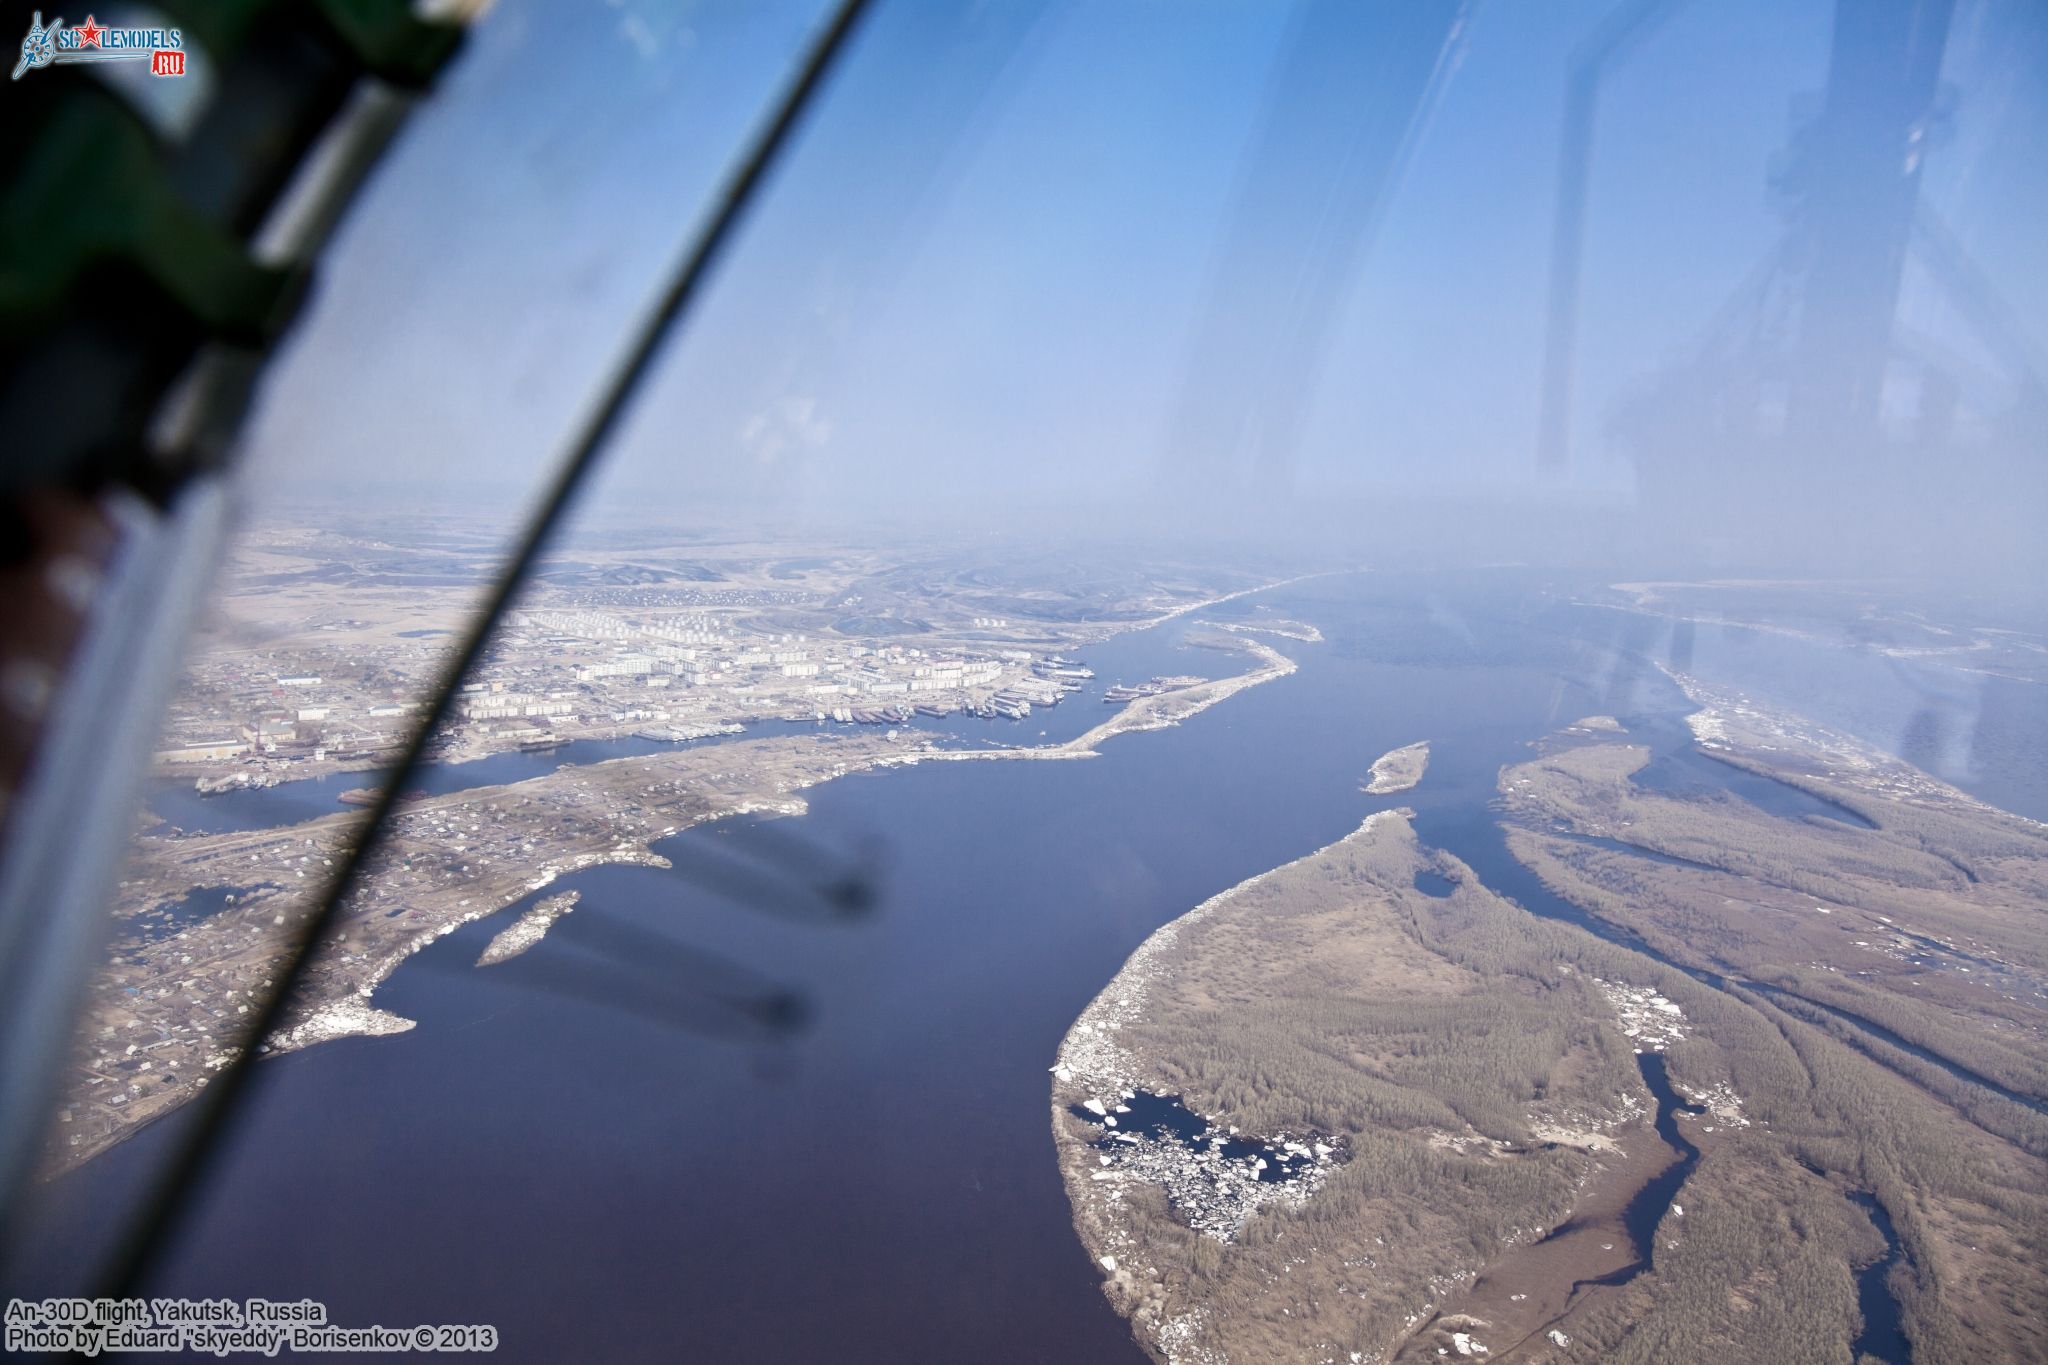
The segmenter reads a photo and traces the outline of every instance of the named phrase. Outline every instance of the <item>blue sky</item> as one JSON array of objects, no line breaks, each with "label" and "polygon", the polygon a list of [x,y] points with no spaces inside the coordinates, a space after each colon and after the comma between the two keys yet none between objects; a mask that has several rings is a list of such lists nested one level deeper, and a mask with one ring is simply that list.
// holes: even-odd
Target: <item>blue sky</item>
[{"label": "blue sky", "polygon": [[[865,499],[1142,492],[1175,467],[1170,432],[1189,380],[1190,329],[1203,322],[1253,132],[1274,101],[1273,71],[1297,20],[1293,7],[1247,0],[1074,0],[1045,4],[881,0],[815,119],[624,431],[598,496],[790,510]],[[270,488],[357,481],[428,495],[530,487],[701,213],[706,196],[802,44],[819,8],[803,3],[501,0],[366,191],[324,265],[319,293],[276,369],[250,435],[259,477]],[[1614,2],[1483,0],[1469,8],[1446,76],[1359,262],[1335,291],[1286,492],[1373,487],[1512,489],[1531,485],[1549,227],[1567,57]],[[1824,81],[1832,6],[1815,0],[1720,0],[1683,6],[1606,86],[1592,177],[1574,487],[1625,495],[1631,476],[1604,439],[1601,416],[1652,367],[1686,348],[1783,231],[1765,185],[1799,99]],[[1927,190],[2024,320],[2048,316],[2042,249],[2025,225],[2043,209],[2040,17],[2017,0],[1963,0],[1949,57],[1960,95],[1945,144],[1929,154]],[[1361,3],[1334,32],[1344,55],[1387,41],[1385,13]],[[1310,177],[1347,153],[1346,127],[1287,147]],[[1908,303],[1936,333],[1953,326],[1910,280]],[[1309,93],[1340,110],[1375,98],[1361,87]]]}]

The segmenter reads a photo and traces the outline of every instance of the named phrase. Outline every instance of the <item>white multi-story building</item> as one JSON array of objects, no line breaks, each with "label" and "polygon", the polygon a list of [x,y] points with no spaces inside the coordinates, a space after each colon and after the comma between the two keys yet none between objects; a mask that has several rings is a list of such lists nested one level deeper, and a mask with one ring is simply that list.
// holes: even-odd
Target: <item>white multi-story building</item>
[{"label": "white multi-story building", "polygon": [[587,665],[578,669],[575,675],[580,682],[612,677],[644,676],[655,672],[656,660],[645,654],[619,655],[611,660]]}]

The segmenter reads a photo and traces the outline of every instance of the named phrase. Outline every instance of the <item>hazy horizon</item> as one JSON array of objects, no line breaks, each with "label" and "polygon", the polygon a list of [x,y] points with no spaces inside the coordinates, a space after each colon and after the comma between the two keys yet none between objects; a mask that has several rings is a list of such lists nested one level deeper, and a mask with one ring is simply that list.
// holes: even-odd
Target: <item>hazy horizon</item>
[{"label": "hazy horizon", "polygon": [[[1949,25],[1935,119],[1913,145],[1919,200],[1946,253],[1916,246],[1899,281],[1893,362],[1873,406],[1886,426],[1738,451],[1691,409],[1733,401],[1772,423],[1772,383],[1797,384],[1828,352],[1789,351],[1782,337],[1814,227],[1786,207],[1831,74],[1831,5],[1680,7],[1613,61],[1594,116],[1568,466],[1546,476],[1536,458],[1564,92],[1573,53],[1611,17],[1610,5],[1426,4],[1395,12],[1326,3],[1182,7],[1146,2],[1112,6],[878,7],[696,313],[637,401],[583,506],[700,510],[778,528],[996,521],[1103,533],[1582,563],[1612,557],[1727,570],[2011,576],[2043,569],[2039,340],[2048,308],[2048,259],[2029,225],[2048,215],[2048,16],[2009,0],[1965,0]],[[593,24],[574,6],[493,11],[360,200],[260,401],[246,444],[256,498],[381,490],[406,505],[515,504],[532,490],[809,30],[814,5],[656,7],[615,0]],[[536,90],[575,89],[580,116],[564,120]]]}]

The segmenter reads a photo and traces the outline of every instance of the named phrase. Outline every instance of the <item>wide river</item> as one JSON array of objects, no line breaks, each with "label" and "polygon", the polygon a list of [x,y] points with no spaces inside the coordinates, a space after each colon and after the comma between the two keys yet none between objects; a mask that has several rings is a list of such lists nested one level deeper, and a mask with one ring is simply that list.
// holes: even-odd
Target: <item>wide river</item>
[{"label": "wide river", "polygon": [[[1503,572],[1413,581],[1359,576],[1314,580],[1223,605],[1085,652],[1101,684],[1159,673],[1234,671],[1241,660],[1181,644],[1200,620],[1291,616],[1321,627],[1324,643],[1275,642],[1302,667],[1170,729],[1114,737],[1094,760],[929,763],[850,777],[810,791],[810,814],[778,825],[808,848],[882,847],[880,904],[858,922],[817,924],[673,871],[606,866],[563,879],[583,902],[511,971],[469,965],[508,915],[465,927],[412,959],[378,992],[375,1003],[419,1022],[409,1034],[328,1044],[263,1064],[257,1093],[156,1293],[322,1299],[341,1324],[495,1323],[509,1360],[1142,1362],[1072,1230],[1049,1131],[1047,1067],[1068,1024],[1148,933],[1222,889],[1344,836],[1375,808],[1414,804],[1422,831],[1487,874],[1501,864],[1489,806],[1499,765],[1527,756],[1527,743],[1588,713],[1675,718],[1685,701],[1647,662],[1671,646],[1669,627],[1634,615],[1560,605],[1565,589]],[[673,1010],[606,1007],[603,974],[618,975],[617,1004],[643,1003],[666,955],[620,948],[636,932],[732,960],[802,993],[812,1026],[785,1042],[732,1042],[678,1022],[702,1012],[703,971],[678,972]],[[176,1121],[147,1130],[58,1184],[33,1278],[62,1284],[86,1262]],[[1423,787],[1392,799],[1359,791],[1374,757],[1421,738],[1435,747]],[[1715,659],[1797,646],[1704,627],[1685,644],[1697,672],[1735,680]],[[745,822],[727,821],[670,840],[679,864],[746,840]],[[1084,697],[1047,718],[1075,731],[1110,713]],[[1983,761],[1986,789],[2016,791],[1992,754]],[[1859,714],[1911,713],[1910,696],[1860,708]],[[1870,667],[1871,693],[1898,686],[1896,672]],[[1038,720],[1004,734],[1033,742]]]}]

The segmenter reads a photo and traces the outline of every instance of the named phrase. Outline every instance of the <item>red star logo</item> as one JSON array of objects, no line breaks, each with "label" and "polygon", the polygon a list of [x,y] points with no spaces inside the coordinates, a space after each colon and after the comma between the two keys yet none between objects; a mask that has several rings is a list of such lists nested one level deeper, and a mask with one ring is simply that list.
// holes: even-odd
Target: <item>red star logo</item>
[{"label": "red star logo", "polygon": [[74,30],[78,35],[80,49],[88,47],[99,48],[103,31],[90,14],[82,24],[74,26]]}]

